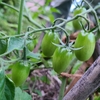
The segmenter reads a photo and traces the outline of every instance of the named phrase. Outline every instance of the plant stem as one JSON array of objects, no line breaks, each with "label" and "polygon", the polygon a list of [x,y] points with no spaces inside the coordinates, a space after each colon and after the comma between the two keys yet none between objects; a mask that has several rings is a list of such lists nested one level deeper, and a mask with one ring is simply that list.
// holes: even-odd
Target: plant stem
[{"label": "plant stem", "polygon": [[27,60],[26,53],[26,45],[23,49],[23,60],[27,61],[25,60]]},{"label": "plant stem", "polygon": [[59,20],[64,21],[58,25],[56,26],[62,26],[67,23],[76,19],[79,17],[81,17],[85,19],[88,25],[89,28],[89,20],[83,16],[81,15],[85,15],[83,14],[90,12],[92,10],[90,9],[88,10],[87,11],[77,15],[74,17],[68,20],[60,18],[55,19],[54,23],[57,23],[55,22]]},{"label": "plant stem", "polygon": [[67,41],[66,42],[67,47],[70,40],[68,32],[63,28],[59,26],[55,26],[57,27],[62,30],[63,30],[66,36]]},{"label": "plant stem", "polygon": [[55,29],[58,27],[56,26],[53,27],[43,28],[42,28],[30,31],[23,34],[10,36],[5,36],[1,38],[0,39],[5,39],[13,37],[22,37],[26,35],[26,34],[29,35],[33,33],[40,32],[38,31],[43,31]]},{"label": "plant stem", "polygon": [[100,29],[99,20],[96,12],[92,6],[91,7],[90,3],[87,2],[89,1],[84,0],[85,3],[89,6],[93,13],[98,26],[100,32]]},{"label": "plant stem", "polygon": [[100,5],[96,5],[98,6],[95,6],[94,10],[100,9]]},{"label": "plant stem", "polygon": [[22,37],[26,35],[27,33],[27,36],[33,33],[40,32],[38,31],[43,31],[50,30],[58,28],[63,30],[67,36],[69,34],[65,31],[66,30],[62,28],[58,25],[56,25],[52,27],[42,28],[36,29],[25,33],[23,34],[16,35],[10,36],[5,36],[1,38],[0,39],[6,39],[12,37]]},{"label": "plant stem", "polygon": [[62,82],[60,90],[59,99],[57,100],[62,100],[64,95],[64,91],[66,86],[66,77],[61,77]]},{"label": "plant stem", "polygon": [[18,26],[18,33],[16,34],[20,34],[21,33],[22,23],[23,12],[24,6],[24,0],[21,0],[20,9],[19,13]]}]

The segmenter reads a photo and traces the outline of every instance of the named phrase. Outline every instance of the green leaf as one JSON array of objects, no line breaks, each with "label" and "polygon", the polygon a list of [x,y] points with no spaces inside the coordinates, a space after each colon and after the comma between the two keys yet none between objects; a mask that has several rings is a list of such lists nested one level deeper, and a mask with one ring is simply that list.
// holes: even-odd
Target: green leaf
[{"label": "green leaf", "polygon": [[60,14],[61,12],[57,9],[52,7],[50,8],[51,12],[55,12]]},{"label": "green leaf", "polygon": [[39,13],[40,12],[34,12],[32,16],[33,19],[38,17]]},{"label": "green leaf", "polygon": [[5,83],[4,85],[5,82],[5,78],[4,71],[3,72],[0,68],[0,96],[1,100],[3,100],[4,94]]},{"label": "green leaf", "polygon": [[51,14],[48,15],[48,16],[51,22],[55,21],[54,20],[54,16]]},{"label": "green leaf", "polygon": [[32,100],[31,96],[27,93],[23,91],[18,87],[16,87],[15,90],[15,96],[14,100]]},{"label": "green leaf", "polygon": [[1,56],[6,56],[4,55],[8,54],[14,50],[22,50],[24,46],[24,39],[19,37],[20,38],[12,37],[8,39],[8,45],[7,50],[4,54],[0,55]]},{"label": "green leaf", "polygon": [[14,50],[22,50],[24,46],[24,39],[22,38],[11,37],[10,39],[9,37],[8,47],[7,52],[10,52]]},{"label": "green leaf", "polygon": [[14,100],[14,96],[15,94],[14,95],[15,90],[13,82],[7,77],[5,75],[3,70],[1,68],[0,73],[0,100]]},{"label": "green leaf", "polygon": [[[7,98],[5,100],[14,100],[14,96],[15,96],[15,86],[14,86],[14,83],[12,82],[13,81],[6,77],[5,96]],[[3,100],[4,100],[4,99]]]},{"label": "green leaf", "polygon": [[38,53],[34,53],[30,51],[26,48],[26,56],[29,57],[37,59],[40,59],[40,54]]},{"label": "green leaf", "polygon": [[52,0],[45,0],[45,6],[48,6]]}]

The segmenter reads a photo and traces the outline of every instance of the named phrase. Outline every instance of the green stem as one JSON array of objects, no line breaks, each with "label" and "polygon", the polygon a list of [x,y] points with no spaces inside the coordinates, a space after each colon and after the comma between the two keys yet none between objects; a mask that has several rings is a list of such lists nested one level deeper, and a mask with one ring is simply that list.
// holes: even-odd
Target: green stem
[{"label": "green stem", "polygon": [[26,53],[26,48],[27,50],[26,45],[26,41],[28,37],[28,32],[27,32],[24,37],[24,42],[23,55],[23,60],[27,60]]},{"label": "green stem", "polygon": [[35,30],[35,28],[31,26],[28,26],[27,29],[27,31],[30,31],[30,29]]},{"label": "green stem", "polygon": [[57,100],[62,100],[63,98],[66,85],[66,77],[62,77],[61,79],[62,83],[60,89],[59,99]]},{"label": "green stem", "polygon": [[62,21],[64,21],[57,26],[62,26],[67,23],[76,19],[79,17],[81,17],[85,19],[88,25],[88,30],[89,28],[89,20],[82,16],[83,15],[86,13],[88,13],[92,11],[90,8],[88,11],[87,9],[87,11],[77,15],[74,17],[68,20],[60,18],[57,18],[54,22],[55,25],[56,21],[60,20]]},{"label": "green stem", "polygon": [[46,68],[50,68],[49,64],[48,64],[47,60],[46,60],[42,57],[41,56],[41,61],[42,61],[45,67]]},{"label": "green stem", "polygon": [[69,35],[65,29],[59,26],[55,26],[57,27],[62,30],[63,30],[67,38],[66,45],[67,47],[68,45],[70,40]]},{"label": "green stem", "polygon": [[100,5],[97,5],[97,7],[96,5],[94,9],[96,10],[100,8]]},{"label": "green stem", "polygon": [[55,25],[54,27],[50,27],[46,28],[38,29],[27,32],[24,34],[17,35],[9,36],[5,36],[1,38],[0,39],[7,39],[13,37],[20,37],[25,36],[25,34],[29,35],[33,33],[39,32],[40,31],[44,31],[53,29],[57,28]]},{"label": "green stem", "polygon": [[20,60],[22,59],[18,58],[13,60],[7,60],[3,59],[2,58],[3,62],[8,63],[12,63]]},{"label": "green stem", "polygon": [[36,32],[49,30],[56,29],[58,27],[56,26],[53,27],[43,28],[30,31],[31,32],[27,32],[28,36],[29,35],[33,33],[37,33]]},{"label": "green stem", "polygon": [[27,60],[26,53],[26,45],[23,49],[23,60],[27,61],[25,60]]},{"label": "green stem", "polygon": [[84,1],[90,8],[94,14],[95,19],[99,28],[99,32],[100,30],[99,20],[96,12],[94,9],[90,4],[91,3],[87,3],[89,2],[85,0]]},{"label": "green stem", "polygon": [[22,23],[23,12],[24,6],[24,0],[21,0],[20,9],[19,13],[18,26],[18,33],[16,34],[20,34],[21,33]]},{"label": "green stem", "polygon": [[72,18],[68,20],[60,18],[57,18],[54,22],[54,23],[59,20],[64,21],[57,26],[62,26],[67,23],[76,19],[79,17],[81,17],[85,19],[88,25],[88,29],[89,27],[89,20],[83,16],[81,16],[87,12],[90,12],[92,10],[90,9],[85,12],[80,14],[79,14]]},{"label": "green stem", "polygon": [[8,36],[5,36],[0,38],[1,39],[3,40],[6,39],[13,37],[21,37],[25,35],[26,34],[21,34],[19,35]]},{"label": "green stem", "polygon": [[33,33],[40,32],[38,31],[43,31],[50,30],[58,28],[62,29],[65,33],[67,35],[68,34],[64,29],[57,25],[56,26],[44,28],[42,28],[30,31],[23,34],[10,36],[6,36],[1,38],[0,39],[5,39],[13,37],[21,37],[26,35],[27,33],[27,36]]}]

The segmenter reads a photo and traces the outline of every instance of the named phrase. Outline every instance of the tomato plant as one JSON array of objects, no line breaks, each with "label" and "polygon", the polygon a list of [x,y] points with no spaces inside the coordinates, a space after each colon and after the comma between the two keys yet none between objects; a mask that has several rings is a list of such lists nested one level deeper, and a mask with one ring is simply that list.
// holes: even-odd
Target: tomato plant
[{"label": "tomato plant", "polygon": [[[77,2],[72,2],[72,0],[66,0],[68,5],[67,7],[63,6],[62,8],[62,3],[60,1],[59,6],[59,7],[54,8],[55,5],[51,5],[55,3],[54,0],[47,0],[41,4],[38,5],[38,1],[39,0],[35,0],[36,2],[29,2],[32,0],[20,0],[20,2],[16,0],[8,0],[10,2],[6,4],[5,1],[8,1],[6,0],[1,0],[0,5],[5,6],[2,8],[1,6],[0,15],[0,22],[1,20],[0,27],[0,63],[0,90],[1,90],[0,94],[0,98],[1,100],[5,99],[10,100],[32,100],[33,97],[35,100],[38,100],[42,92],[41,91],[45,92],[44,88],[40,87],[38,88],[39,84],[40,85],[42,86],[47,84],[47,85],[51,87],[47,87],[47,91],[51,89],[51,91],[56,88],[52,89],[52,85],[50,83],[50,82],[54,83],[53,86],[56,86],[59,81],[58,79],[56,83],[55,80],[52,76],[53,74],[54,76],[57,71],[58,75],[62,72],[68,71],[66,70],[69,69],[70,62],[71,64],[71,69],[69,74],[74,74],[83,63],[82,61],[86,61],[88,59],[92,56],[93,52],[97,54],[97,51],[99,47],[97,44],[96,48],[96,52],[94,51],[95,45],[95,41],[94,34],[89,31],[91,31],[96,32],[95,36],[98,37],[98,32],[100,32],[99,14],[97,13],[99,9],[99,5],[95,6],[90,6],[94,3],[91,4],[87,2],[91,0],[80,0],[83,1],[78,4]],[[67,97],[64,97],[64,93],[66,85],[66,78],[62,74],[60,77],[61,83],[54,95],[55,96],[51,97],[50,93],[46,93],[48,95],[47,98],[45,96],[41,96],[40,98],[44,100],[44,99],[48,99],[50,95],[50,99],[57,97],[56,99],[61,100],[62,100]],[[73,13],[69,11],[71,3],[76,4],[81,7],[76,8]],[[82,27],[84,30],[88,30],[88,32],[85,32],[81,31],[77,38],[76,40],[77,32],[78,30],[82,30]],[[42,36],[43,36],[42,32],[47,32],[44,37],[42,42],[42,46],[40,48],[41,40]],[[90,88],[93,92],[99,84],[99,82],[95,82],[98,83],[94,88],[91,84]],[[28,76],[29,75],[30,82],[26,85],[27,84],[23,84],[27,78]],[[55,32],[59,32],[62,33],[58,35],[62,36],[59,38]],[[66,38],[62,39],[63,33],[65,33]],[[30,66],[28,63],[32,64],[31,65],[31,70],[32,72],[30,73]],[[95,67],[93,63],[93,68],[98,67],[99,69],[98,64]],[[18,86],[22,86],[22,87],[19,91]],[[38,95],[34,97],[33,93],[37,94]],[[76,94],[79,92],[75,92],[77,93],[72,97],[76,96],[76,100],[77,98]],[[71,95],[67,95],[70,99],[71,99]],[[68,85],[69,85],[71,81],[70,80],[67,84]],[[90,61],[91,65],[94,61]],[[55,9],[60,9],[60,12]],[[29,72],[32,76],[30,78]],[[25,92],[28,92],[28,97],[27,95]],[[85,10],[85,5],[87,5],[86,9]],[[87,14],[88,16],[86,20],[86,16]],[[36,46],[35,51],[34,49],[35,45]],[[77,58],[75,60],[75,54]],[[91,71],[89,68],[87,71]],[[84,80],[84,78],[81,82],[81,84]],[[90,94],[87,94],[86,98]],[[32,5],[36,8],[35,10]],[[66,28],[63,26],[67,25]],[[29,51],[34,51],[33,50],[36,52],[31,52]],[[54,70],[51,69],[53,66]],[[91,13],[92,17],[90,16],[89,16]],[[73,41],[76,39],[75,43]],[[27,89],[29,91],[26,91],[26,87]],[[80,100],[82,99],[80,95]],[[66,5],[66,2],[63,3]],[[65,18],[70,18],[71,19],[67,19]],[[18,10],[15,8],[19,8]],[[24,60],[26,61],[22,61],[22,59]],[[78,58],[78,62],[77,64],[77,60]],[[86,76],[82,77],[86,78]],[[92,91],[90,90],[88,89],[90,92]],[[52,4],[49,6],[47,5]],[[67,10],[64,12],[62,11]],[[99,56],[98,54],[96,57]],[[91,76],[93,76],[92,73]],[[70,14],[67,13],[69,12]],[[60,15],[62,16],[57,16]],[[38,40],[38,45],[37,43]],[[17,61],[19,62],[14,62]],[[94,82],[93,80],[92,83]],[[77,87],[77,82],[76,85]]]},{"label": "tomato plant", "polygon": [[56,48],[58,48],[52,43],[58,44],[59,42],[58,35],[56,33],[50,32],[48,33],[46,33],[43,39],[42,44],[42,48],[41,46],[42,50],[42,51],[44,55],[49,57],[52,56]]},{"label": "tomato plant", "polygon": [[[73,20],[73,25],[75,30],[81,30],[82,28],[81,24],[79,23],[82,22],[83,26],[87,24],[86,23],[85,19],[81,18],[76,18],[78,19]],[[78,14],[80,14],[86,11],[86,8],[82,7],[79,7],[75,9],[73,13],[74,17],[75,16]],[[83,17],[86,17],[86,14],[84,14]]]},{"label": "tomato plant", "polygon": [[5,53],[7,49],[7,45],[6,40],[0,40],[0,54],[1,54]]},{"label": "tomato plant", "polygon": [[83,47],[81,49],[77,50],[75,50],[75,54],[78,59],[82,61],[85,61],[89,59],[92,55],[94,51],[95,45],[95,37],[93,33],[91,32],[87,32],[81,31],[78,35],[76,41],[75,42],[75,46],[74,44],[75,48],[78,48]]},{"label": "tomato plant", "polygon": [[66,48],[57,48],[54,53],[53,56],[53,66],[54,70],[58,73],[60,73],[66,70],[66,69],[70,63],[73,56],[73,54],[70,50],[69,52]]},{"label": "tomato plant", "polygon": [[28,63],[24,62],[17,62],[13,64],[12,67],[12,79],[15,84],[15,86],[19,86],[23,84],[28,76],[30,71],[30,65],[29,67]]}]

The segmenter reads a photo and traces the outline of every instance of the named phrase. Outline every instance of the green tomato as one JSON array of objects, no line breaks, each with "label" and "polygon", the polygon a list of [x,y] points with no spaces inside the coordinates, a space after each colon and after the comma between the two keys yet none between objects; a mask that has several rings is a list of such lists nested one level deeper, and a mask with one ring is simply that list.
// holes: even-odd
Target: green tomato
[{"label": "green tomato", "polygon": [[7,49],[7,45],[6,40],[0,40],[0,54],[1,54],[5,53]]},{"label": "green tomato", "polygon": [[74,47],[77,48],[83,47],[81,49],[77,50],[75,50],[75,54],[77,58],[81,61],[85,61],[89,59],[92,55],[94,51],[95,47],[95,37],[93,33],[92,32],[88,33],[88,32],[81,31],[78,35],[75,42]]},{"label": "green tomato", "polygon": [[30,65],[29,67],[28,63],[24,62],[17,62],[13,64],[12,67],[12,74],[11,72],[12,76],[12,79],[15,84],[15,86],[20,86],[24,83],[28,76],[30,71]]},{"label": "green tomato", "polygon": [[52,43],[58,44],[59,42],[58,35],[56,33],[48,32],[50,33],[46,33],[42,41],[42,45],[41,48],[44,55],[48,57],[52,56],[54,52],[57,47],[58,46],[56,46]]},{"label": "green tomato", "polygon": [[[83,26],[86,25],[86,22],[84,18],[80,17],[74,20],[73,21],[73,25],[75,30],[81,30],[82,29],[82,25],[81,27],[80,22],[82,22]],[[79,7],[75,9],[73,13],[75,13],[72,15],[77,16],[75,15],[80,14],[86,11],[87,10],[83,7]],[[82,16],[86,18],[86,14],[82,15]]]},{"label": "green tomato", "polygon": [[70,63],[72,59],[73,55],[74,54],[70,51],[69,51],[65,48],[57,48],[54,53],[53,56],[53,66],[54,70],[58,73],[60,73],[66,70]]},{"label": "green tomato", "polygon": [[34,48],[36,44],[36,40],[33,40],[27,44],[28,49],[31,51],[33,51]]}]

